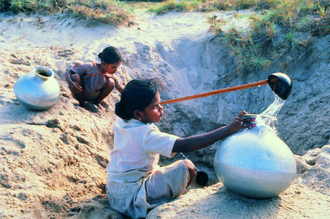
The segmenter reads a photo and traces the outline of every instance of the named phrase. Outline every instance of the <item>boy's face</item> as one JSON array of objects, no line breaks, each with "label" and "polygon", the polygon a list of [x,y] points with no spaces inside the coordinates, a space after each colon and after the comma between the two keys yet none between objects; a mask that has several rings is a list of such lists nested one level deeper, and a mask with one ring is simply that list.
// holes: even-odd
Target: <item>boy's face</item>
[{"label": "boy's face", "polygon": [[156,95],[156,96],[149,106],[142,112],[140,110],[141,122],[146,123],[155,123],[160,121],[162,116],[163,116],[163,108],[160,104],[160,96],[158,91]]},{"label": "boy's face", "polygon": [[115,74],[113,73],[117,72],[118,68],[121,64],[121,62],[117,62],[112,64],[106,64],[104,61],[102,64],[102,67],[103,65],[107,73],[108,72],[110,74]]}]

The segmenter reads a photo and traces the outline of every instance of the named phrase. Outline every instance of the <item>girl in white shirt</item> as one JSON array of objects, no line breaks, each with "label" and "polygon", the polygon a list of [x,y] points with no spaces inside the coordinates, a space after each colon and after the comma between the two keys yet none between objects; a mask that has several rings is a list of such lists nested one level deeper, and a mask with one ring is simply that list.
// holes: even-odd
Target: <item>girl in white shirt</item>
[{"label": "girl in white shirt", "polygon": [[250,121],[243,121],[242,116],[247,113],[243,110],[230,124],[210,132],[185,138],[181,138],[177,136],[161,132],[153,123],[159,122],[163,114],[163,108],[160,104],[160,95],[157,87],[160,85],[156,80],[132,80],[127,84],[122,92],[120,101],[116,103],[115,113],[120,117],[114,124],[114,149],[110,152],[111,160],[107,167],[108,176],[107,189],[107,194],[110,206],[119,212],[127,216],[134,218],[144,218],[151,209],[163,203],[180,196],[192,182],[196,175],[196,169],[193,163],[188,159],[177,161],[168,166],[162,167],[158,166],[159,156],[171,157],[177,152],[189,152],[204,148],[234,133],[241,128],[252,128]]}]

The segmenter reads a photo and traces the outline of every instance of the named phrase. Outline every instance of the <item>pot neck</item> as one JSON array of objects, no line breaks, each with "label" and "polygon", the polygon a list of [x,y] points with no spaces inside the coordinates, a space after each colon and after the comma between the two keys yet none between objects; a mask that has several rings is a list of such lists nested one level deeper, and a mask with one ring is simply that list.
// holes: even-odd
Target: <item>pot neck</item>
[{"label": "pot neck", "polygon": [[45,81],[52,77],[53,77],[53,72],[49,69],[45,67],[38,67],[33,70],[36,76],[39,80]]},{"label": "pot neck", "polygon": [[257,115],[254,123],[255,125],[251,130],[260,132],[261,131],[267,131],[276,132],[276,131],[275,127],[273,123],[276,119],[277,118],[273,117],[262,115]]}]

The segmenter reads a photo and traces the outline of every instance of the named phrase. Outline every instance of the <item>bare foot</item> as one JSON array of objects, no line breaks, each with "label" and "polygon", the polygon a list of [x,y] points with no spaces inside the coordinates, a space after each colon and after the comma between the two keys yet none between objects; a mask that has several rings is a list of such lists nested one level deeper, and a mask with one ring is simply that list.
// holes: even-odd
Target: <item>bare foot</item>
[{"label": "bare foot", "polygon": [[99,109],[103,111],[107,111],[106,107],[105,109],[99,102],[98,104],[94,103]]},{"label": "bare foot", "polygon": [[92,109],[86,104],[79,104],[79,106],[87,110],[92,112]]}]

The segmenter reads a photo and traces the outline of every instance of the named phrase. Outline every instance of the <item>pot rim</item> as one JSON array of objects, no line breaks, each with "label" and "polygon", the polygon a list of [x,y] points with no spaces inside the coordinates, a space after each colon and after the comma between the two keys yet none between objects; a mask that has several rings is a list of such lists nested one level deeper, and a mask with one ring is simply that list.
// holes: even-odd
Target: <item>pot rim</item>
[{"label": "pot rim", "polygon": [[[53,73],[48,67],[43,66],[39,66],[39,67],[34,68],[32,71],[37,75],[43,79],[47,79],[51,77],[53,77],[54,74]],[[47,76],[40,74],[41,73],[45,73],[46,75]]]},{"label": "pot rim", "polygon": [[267,115],[259,114],[245,114],[241,117],[244,119],[257,119],[258,117],[266,120],[268,122],[266,123],[271,123],[271,122],[276,120],[276,117],[271,116]]}]

